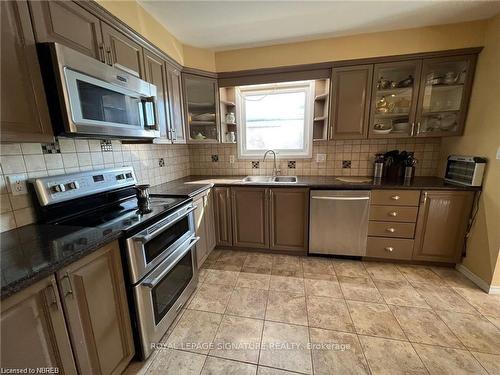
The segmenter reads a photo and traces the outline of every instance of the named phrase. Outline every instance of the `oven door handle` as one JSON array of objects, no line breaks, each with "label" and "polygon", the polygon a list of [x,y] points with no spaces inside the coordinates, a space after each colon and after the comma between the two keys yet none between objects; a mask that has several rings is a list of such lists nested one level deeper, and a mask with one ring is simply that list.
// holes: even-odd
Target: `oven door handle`
[{"label": "oven door handle", "polygon": [[197,206],[193,206],[193,207],[185,211],[184,214],[171,221],[169,221],[163,226],[159,228],[153,232],[146,235],[137,235],[132,237],[133,240],[138,241],[144,243],[149,241],[161,233],[166,229],[181,220],[187,216],[197,208]]},{"label": "oven door handle", "polygon": [[191,250],[200,239],[200,237],[195,237],[190,239],[190,242],[187,248],[172,261],[169,267],[168,267],[164,270],[158,275],[153,278],[148,278],[141,282],[141,285],[153,289],[162,279],[177,263],[187,252]]}]

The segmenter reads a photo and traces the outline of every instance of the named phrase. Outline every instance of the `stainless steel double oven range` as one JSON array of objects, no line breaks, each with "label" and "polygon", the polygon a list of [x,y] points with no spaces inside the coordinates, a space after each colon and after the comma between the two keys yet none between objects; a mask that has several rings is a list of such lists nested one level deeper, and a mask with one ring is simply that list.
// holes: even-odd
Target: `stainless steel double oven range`
[{"label": "stainless steel double oven range", "polygon": [[[85,172],[32,179],[30,186],[38,199],[37,214],[40,222],[64,225],[70,225],[84,229],[90,227],[102,229],[103,234],[119,231],[122,233],[121,248],[125,274],[128,286],[127,290],[135,329],[137,348],[142,358],[147,358],[153,350],[152,345],[160,340],[196,287],[197,273],[195,245],[199,238],[195,237],[193,212],[195,208],[189,197],[153,197],[147,210],[138,208],[134,187],[136,179],[132,168],[120,168]],[[72,249],[61,246],[62,251],[72,251]],[[78,228],[73,235],[78,237]]]}]

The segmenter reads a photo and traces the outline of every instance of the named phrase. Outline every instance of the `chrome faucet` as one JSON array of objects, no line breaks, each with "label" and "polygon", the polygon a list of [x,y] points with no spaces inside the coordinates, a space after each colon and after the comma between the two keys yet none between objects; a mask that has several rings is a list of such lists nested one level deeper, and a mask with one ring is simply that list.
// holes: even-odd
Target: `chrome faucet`
[{"label": "chrome faucet", "polygon": [[280,172],[281,171],[277,168],[276,159],[276,152],[273,150],[267,150],[264,155],[263,158],[263,164],[265,161],[266,157],[268,153],[272,153],[273,155],[273,170],[272,175],[273,177],[277,176]]}]

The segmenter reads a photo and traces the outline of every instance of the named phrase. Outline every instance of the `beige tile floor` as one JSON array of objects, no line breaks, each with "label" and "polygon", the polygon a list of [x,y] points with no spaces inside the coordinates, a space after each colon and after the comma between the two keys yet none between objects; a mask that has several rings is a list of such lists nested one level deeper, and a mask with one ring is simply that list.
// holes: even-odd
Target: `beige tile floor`
[{"label": "beige tile floor", "polygon": [[500,295],[487,295],[458,272],[449,268],[403,265],[312,257],[299,257],[243,252],[214,250],[201,269],[199,286],[190,301],[164,337],[165,349],[157,350],[147,362],[131,364],[127,374],[241,374],[245,375],[330,374],[500,374]]}]

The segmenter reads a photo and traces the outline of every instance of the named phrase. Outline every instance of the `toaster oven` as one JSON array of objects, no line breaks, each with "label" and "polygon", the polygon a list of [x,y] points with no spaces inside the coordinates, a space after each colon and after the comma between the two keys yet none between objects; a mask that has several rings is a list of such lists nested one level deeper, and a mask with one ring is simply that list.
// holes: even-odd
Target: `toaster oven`
[{"label": "toaster oven", "polygon": [[481,157],[454,155],[449,155],[445,175],[445,181],[451,183],[459,184],[469,186],[481,186],[486,163],[486,159]]}]

